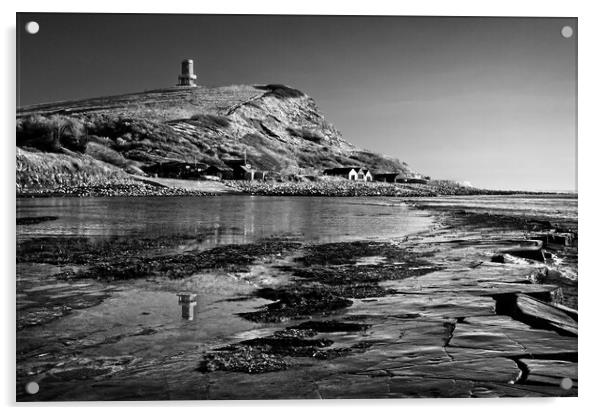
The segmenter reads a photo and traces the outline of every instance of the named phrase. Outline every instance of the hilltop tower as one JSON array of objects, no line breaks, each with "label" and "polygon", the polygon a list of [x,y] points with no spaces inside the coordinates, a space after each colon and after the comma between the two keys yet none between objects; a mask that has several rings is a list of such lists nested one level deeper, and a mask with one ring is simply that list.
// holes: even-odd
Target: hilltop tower
[{"label": "hilltop tower", "polygon": [[194,73],[194,64],[192,59],[184,59],[181,64],[181,73],[178,77],[178,86],[197,86],[195,80],[196,82],[197,77]]}]

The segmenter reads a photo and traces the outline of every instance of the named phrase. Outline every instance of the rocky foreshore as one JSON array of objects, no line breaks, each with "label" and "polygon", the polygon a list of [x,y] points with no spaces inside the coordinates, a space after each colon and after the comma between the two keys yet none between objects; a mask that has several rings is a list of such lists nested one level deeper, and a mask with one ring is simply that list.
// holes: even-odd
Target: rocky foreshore
[{"label": "rocky foreshore", "polygon": [[139,182],[140,183],[124,184],[94,185],[70,186],[64,186],[48,189],[17,188],[17,198],[32,197],[103,197],[126,196],[132,197],[151,196],[211,196],[213,193],[194,190],[171,187],[156,186],[151,184]]},{"label": "rocky foreshore", "polygon": [[[555,232],[546,223],[456,211],[440,212],[434,229],[394,241],[363,241],[309,244],[287,239],[271,239],[249,244],[223,246],[204,251],[174,252],[164,249],[182,244],[182,239],[125,240],[117,239],[90,245],[80,240],[40,238],[21,242],[17,250],[17,264],[48,263],[63,267],[64,272],[54,277],[77,283],[94,280],[98,284],[141,281],[185,287],[198,275],[215,278],[248,277],[256,267],[264,278],[270,276],[272,283],[249,292],[249,297],[224,299],[234,305],[249,300],[264,301],[236,314],[254,327],[228,340],[218,340],[210,349],[196,348],[155,360],[133,355],[110,355],[84,359],[75,353],[83,348],[100,348],[134,340],[152,342],[165,330],[159,323],[116,335],[82,333],[40,344],[27,338],[27,328],[51,321],[44,311],[23,309],[18,347],[18,381],[24,383],[34,376],[45,385],[38,397],[20,395],[19,400],[48,399],[209,399],[344,398],[576,396],[578,388],[577,361],[577,311],[567,307],[567,298],[553,279],[546,261],[525,258],[507,248],[524,246],[532,235]],[[82,299],[70,291],[71,309],[95,306],[111,293],[104,287]],[[52,308],[54,322],[70,312]],[[558,241],[547,239],[542,246],[552,248]],[[69,290],[80,290],[75,283]]]},{"label": "rocky foreshore", "polygon": [[419,197],[522,194],[539,194],[532,192],[482,189],[460,185],[449,181],[434,181],[427,184],[404,183],[368,182],[343,180],[287,181],[283,182],[273,181],[251,181],[235,180],[213,181],[200,181],[157,179],[134,176],[129,182],[100,184],[63,185],[47,188],[17,185],[17,197],[75,197],[98,196],[206,196],[216,194],[216,183],[220,186],[219,193],[245,194],[267,196],[308,196],[331,197],[370,197],[374,196],[397,197]]},{"label": "rocky foreshore", "polygon": [[[447,195],[493,195],[514,194],[518,192],[487,190],[461,186],[434,184],[408,184],[375,182],[331,181],[280,182],[272,181],[239,181],[231,180],[222,182],[225,186],[225,192],[266,196],[308,196],[331,197],[371,197],[375,196],[398,197],[427,197]],[[66,185],[49,188],[29,188],[21,186],[17,186],[17,197],[80,197],[139,196],[212,196],[214,192],[174,186],[162,186],[140,181],[123,184],[89,185],[74,186]],[[201,188],[203,182],[193,182]],[[212,180],[206,183],[215,184]]]},{"label": "rocky foreshore", "polygon": [[376,182],[369,182],[342,180],[319,180],[315,181],[288,182],[230,181],[227,184],[243,193],[255,195],[272,196],[316,196],[339,197],[370,196],[409,197],[420,197],[450,195],[499,195],[517,193],[508,191],[497,191],[463,186],[446,183],[418,184],[411,184]]}]

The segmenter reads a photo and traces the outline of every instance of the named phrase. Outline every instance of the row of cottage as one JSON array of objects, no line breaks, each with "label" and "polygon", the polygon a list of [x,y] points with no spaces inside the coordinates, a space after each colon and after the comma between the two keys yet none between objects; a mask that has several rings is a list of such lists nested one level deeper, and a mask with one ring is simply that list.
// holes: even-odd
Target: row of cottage
[{"label": "row of cottage", "polygon": [[[181,179],[196,180],[211,177],[227,180],[254,180],[283,179],[287,178],[269,171],[255,170],[245,159],[223,160],[225,167],[210,166],[208,167],[194,163],[168,162],[156,164],[145,169],[146,173],[158,177],[168,177]],[[325,169],[323,175],[339,177],[354,181],[375,181],[397,183],[427,183],[430,178],[425,176],[395,172],[372,172],[365,168],[353,166]],[[310,179],[315,179],[315,176],[301,176]],[[300,176],[295,176],[287,179],[295,179]]]},{"label": "row of cottage", "polygon": [[430,177],[414,174],[410,174],[395,172],[371,172],[365,168],[352,166],[354,167],[341,167],[328,169],[324,171],[324,175],[342,177],[349,180],[360,181],[373,181],[397,183],[427,183]]}]

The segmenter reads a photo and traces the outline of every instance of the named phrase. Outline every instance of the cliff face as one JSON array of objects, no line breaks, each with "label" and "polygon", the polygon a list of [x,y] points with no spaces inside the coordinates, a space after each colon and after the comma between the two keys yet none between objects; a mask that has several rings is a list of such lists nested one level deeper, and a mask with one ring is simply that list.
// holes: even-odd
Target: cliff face
[{"label": "cliff face", "polygon": [[321,113],[313,99],[300,91],[281,85],[237,86],[215,88],[174,88],[119,96],[32,106],[19,109],[17,116],[17,144],[26,154],[29,147],[47,153],[67,153],[66,158],[80,154],[130,173],[140,173],[154,164],[169,161],[195,162],[205,166],[223,166],[223,159],[246,157],[255,168],[282,173],[317,174],[325,168],[348,165],[362,165],[374,170],[410,172],[406,164],[358,148],[343,139],[342,135]]}]

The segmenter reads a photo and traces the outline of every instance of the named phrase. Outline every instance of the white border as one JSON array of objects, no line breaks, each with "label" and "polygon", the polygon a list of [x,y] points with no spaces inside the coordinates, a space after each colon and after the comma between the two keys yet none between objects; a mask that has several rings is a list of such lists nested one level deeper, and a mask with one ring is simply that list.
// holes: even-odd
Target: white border
[{"label": "white border", "polygon": [[161,414],[166,406],[201,407],[196,409],[175,408],[175,410],[256,414],[272,413],[303,414],[318,411],[343,411],[354,414],[376,411],[380,413],[463,413],[491,414],[526,413],[571,413],[596,411],[596,398],[600,395],[599,356],[602,351],[599,316],[602,273],[596,260],[600,257],[599,217],[601,188],[599,167],[602,154],[599,143],[602,138],[602,91],[600,87],[602,72],[600,56],[602,17],[595,1],[543,1],[509,0],[493,2],[456,0],[389,2],[376,0],[339,2],[320,0],[307,0],[289,3],[257,0],[250,2],[231,0],[226,2],[178,1],[151,4],[147,1],[104,0],[90,3],[82,1],[38,1],[2,2],[3,44],[4,50],[1,68],[3,88],[2,107],[2,191],[5,223],[1,250],[4,268],[3,283],[4,338],[0,343],[4,360],[1,390],[3,403],[11,412],[16,410],[28,413],[82,413],[78,404],[20,405],[14,405],[15,312],[14,307],[15,210],[14,189],[15,57],[15,11],[42,12],[108,12],[282,14],[362,14],[480,16],[532,16],[579,17],[579,181],[580,263],[581,286],[579,292],[581,318],[580,325],[579,398],[480,400],[420,400],[312,401],[203,402],[111,403],[83,404],[86,414],[103,414],[121,407],[145,407],[148,414]]}]

